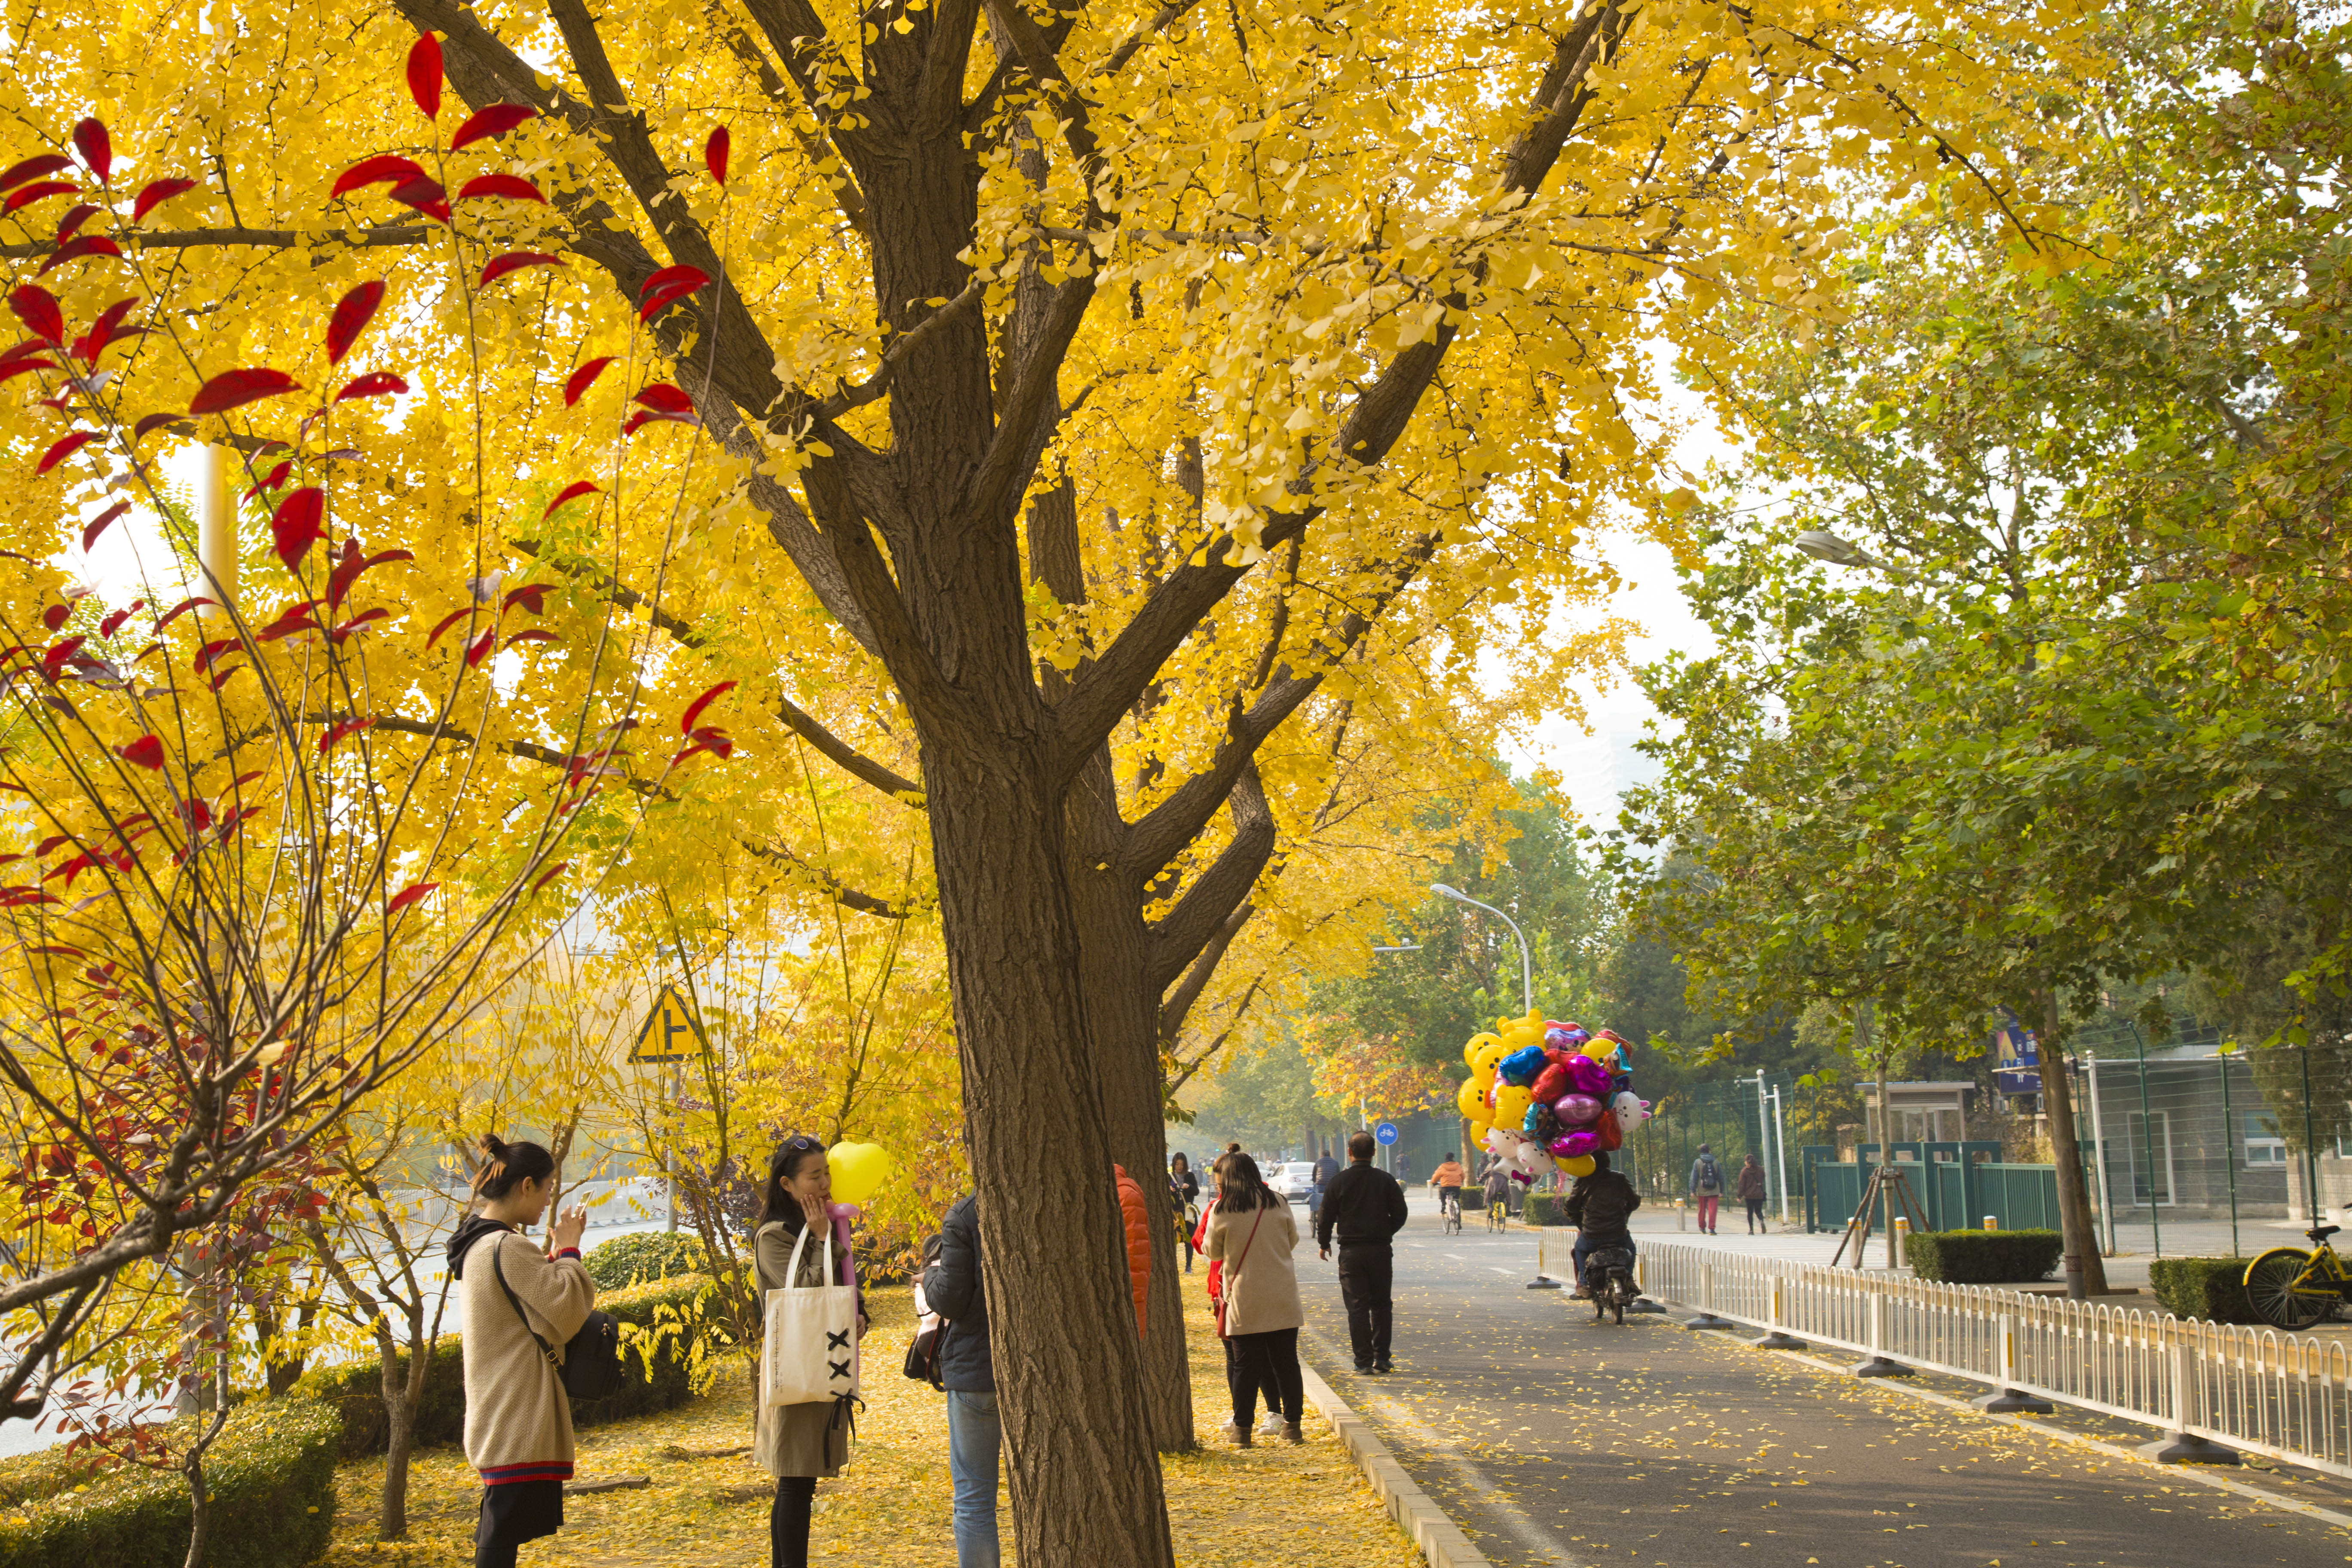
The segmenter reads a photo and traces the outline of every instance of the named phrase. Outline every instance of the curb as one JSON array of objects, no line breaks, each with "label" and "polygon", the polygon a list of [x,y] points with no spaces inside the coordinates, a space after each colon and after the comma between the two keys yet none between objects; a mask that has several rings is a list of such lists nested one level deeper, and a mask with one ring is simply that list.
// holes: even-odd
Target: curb
[{"label": "curb", "polygon": [[1360,1466],[1390,1515],[1433,1568],[1491,1568],[1491,1564],[1437,1504],[1418,1487],[1375,1435],[1370,1423],[1341,1401],[1313,1367],[1301,1359],[1300,1369],[1306,1395]]}]

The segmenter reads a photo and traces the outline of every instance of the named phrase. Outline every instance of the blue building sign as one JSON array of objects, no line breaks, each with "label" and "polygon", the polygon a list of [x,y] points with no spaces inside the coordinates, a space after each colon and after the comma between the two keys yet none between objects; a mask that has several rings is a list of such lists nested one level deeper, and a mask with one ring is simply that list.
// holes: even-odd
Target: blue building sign
[{"label": "blue building sign", "polygon": [[2006,1026],[1994,1033],[1992,1043],[1996,1057],[1994,1080],[1996,1089],[2003,1095],[2029,1095],[2042,1092],[2037,1035],[2021,1025],[2012,1015],[2005,1013]]}]

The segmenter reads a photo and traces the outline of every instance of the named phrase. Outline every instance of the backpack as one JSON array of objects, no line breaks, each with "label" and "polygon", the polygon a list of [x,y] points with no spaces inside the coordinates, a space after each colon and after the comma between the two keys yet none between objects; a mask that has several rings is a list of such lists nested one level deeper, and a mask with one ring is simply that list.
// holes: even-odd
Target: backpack
[{"label": "backpack", "polygon": [[1702,1196],[1716,1196],[1721,1194],[1723,1184],[1720,1169],[1713,1155],[1699,1156],[1696,1194]]}]

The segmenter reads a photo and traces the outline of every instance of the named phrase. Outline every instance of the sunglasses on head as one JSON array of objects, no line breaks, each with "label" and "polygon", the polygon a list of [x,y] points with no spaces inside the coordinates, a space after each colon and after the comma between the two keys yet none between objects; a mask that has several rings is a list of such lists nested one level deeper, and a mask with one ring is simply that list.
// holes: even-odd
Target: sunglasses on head
[{"label": "sunglasses on head", "polygon": [[797,1152],[818,1150],[824,1147],[819,1140],[805,1135],[795,1135],[785,1142],[782,1147],[785,1152]]}]

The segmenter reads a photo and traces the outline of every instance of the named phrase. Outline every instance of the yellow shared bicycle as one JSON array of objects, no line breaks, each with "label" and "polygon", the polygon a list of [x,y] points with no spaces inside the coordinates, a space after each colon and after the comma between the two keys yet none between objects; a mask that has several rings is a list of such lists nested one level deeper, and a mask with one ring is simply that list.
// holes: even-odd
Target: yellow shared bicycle
[{"label": "yellow shared bicycle", "polygon": [[2314,1244],[2307,1250],[2284,1247],[2263,1252],[2249,1263],[2243,1281],[2250,1307],[2258,1318],[2274,1328],[2290,1331],[2306,1330],[2329,1316],[2337,1305],[2352,1300],[2352,1271],[2326,1240],[2342,1227],[2331,1225],[2314,1227],[2305,1233]]}]

